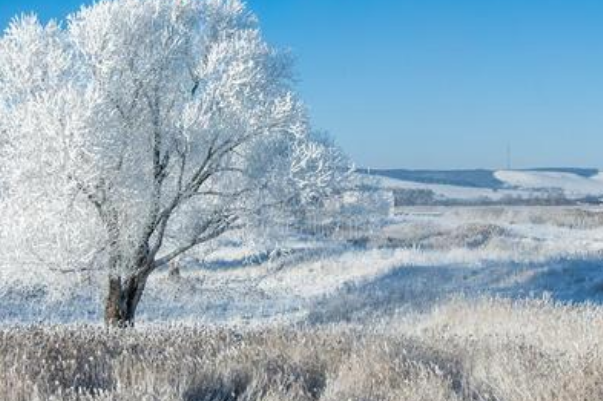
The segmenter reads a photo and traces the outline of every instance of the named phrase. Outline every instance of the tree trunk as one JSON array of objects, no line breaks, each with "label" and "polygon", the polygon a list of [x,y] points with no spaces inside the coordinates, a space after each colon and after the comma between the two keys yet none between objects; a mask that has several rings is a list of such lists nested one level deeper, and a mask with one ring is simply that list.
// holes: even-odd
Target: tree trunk
[{"label": "tree trunk", "polygon": [[118,276],[110,276],[108,294],[105,303],[105,324],[109,327],[125,328],[134,326],[136,310],[139,303],[147,281],[148,274],[140,274],[127,277],[123,279]]}]

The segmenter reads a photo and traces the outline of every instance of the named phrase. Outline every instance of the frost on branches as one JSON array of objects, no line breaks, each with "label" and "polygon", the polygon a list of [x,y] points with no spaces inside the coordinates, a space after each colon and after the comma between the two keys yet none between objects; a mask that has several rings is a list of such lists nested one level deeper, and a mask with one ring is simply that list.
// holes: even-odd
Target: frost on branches
[{"label": "frost on branches", "polygon": [[69,17],[65,24],[41,25],[34,16],[14,20],[0,41],[0,142],[2,157],[0,180],[2,228],[2,263],[6,266],[64,271],[107,270],[110,281],[105,313],[107,324],[123,326],[133,324],[136,309],[149,274],[186,252],[233,229],[280,218],[326,200],[341,180],[343,158],[329,142],[311,134],[303,107],[292,91],[289,58],[264,43],[255,18],[238,0],[119,0],[99,2]]}]

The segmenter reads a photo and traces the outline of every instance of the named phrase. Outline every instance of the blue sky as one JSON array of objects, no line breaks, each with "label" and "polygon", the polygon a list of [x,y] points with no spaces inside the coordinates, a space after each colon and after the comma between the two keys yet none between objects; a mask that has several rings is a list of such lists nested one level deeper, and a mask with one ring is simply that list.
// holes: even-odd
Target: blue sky
[{"label": "blue sky", "polygon": [[[510,147],[513,167],[560,166],[603,167],[603,2],[587,0],[305,0],[250,0],[249,5],[260,17],[265,34],[271,43],[291,49],[296,56],[300,92],[310,108],[315,125],[330,132],[359,165],[374,167],[438,168],[498,168],[506,166],[506,148]],[[61,17],[78,7],[82,0],[17,0],[0,2],[0,25],[5,26],[10,17],[18,12],[36,10],[43,19]]]}]

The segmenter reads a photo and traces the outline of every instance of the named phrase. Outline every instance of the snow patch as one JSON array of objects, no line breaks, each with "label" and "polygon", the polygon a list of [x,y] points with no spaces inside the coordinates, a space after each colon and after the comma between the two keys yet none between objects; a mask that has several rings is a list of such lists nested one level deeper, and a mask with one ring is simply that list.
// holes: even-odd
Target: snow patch
[{"label": "snow patch", "polygon": [[518,188],[535,190],[542,189],[552,189],[554,188],[562,190],[567,196],[572,197],[599,196],[603,196],[603,174],[600,173],[592,177],[585,177],[570,173],[556,172],[530,171],[514,171],[502,170],[494,173],[495,177],[509,186]]}]

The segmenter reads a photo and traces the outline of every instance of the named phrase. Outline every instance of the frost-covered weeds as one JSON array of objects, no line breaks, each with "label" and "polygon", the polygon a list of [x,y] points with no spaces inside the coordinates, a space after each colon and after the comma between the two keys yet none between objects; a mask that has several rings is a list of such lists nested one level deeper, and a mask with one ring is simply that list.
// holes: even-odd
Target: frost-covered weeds
[{"label": "frost-covered weeds", "polygon": [[560,227],[579,229],[594,229],[603,227],[603,210],[598,207],[568,207],[513,207],[453,208],[447,209],[459,219],[486,219],[494,221],[502,222],[506,224],[535,224],[539,225],[544,224]]},{"label": "frost-covered weeds", "polygon": [[6,328],[0,331],[0,399],[17,401],[54,400],[207,400],[359,400],[495,400],[516,401],[543,400],[595,400],[603,398],[603,337],[598,335],[603,324],[603,310],[590,306],[561,306],[548,301],[513,302],[497,300],[484,300],[476,303],[458,300],[440,307],[425,315],[408,316],[356,326],[321,326],[297,328],[272,328],[240,332],[224,329],[149,326],[127,331],[109,331],[92,326]]},{"label": "frost-covered weeds", "polygon": [[[555,299],[600,302],[603,279],[600,264],[603,236],[602,229],[559,226],[549,217],[539,224],[530,217],[548,212],[525,211],[521,221],[506,220],[492,211],[470,213],[465,209],[440,215],[410,215],[383,231],[382,238],[405,239],[409,245],[350,246],[322,243],[290,250],[274,260],[261,259],[247,266],[243,262],[257,250],[222,247],[199,263],[183,266],[180,280],[161,272],[149,281],[149,296],[144,299],[137,329],[111,332],[100,328],[99,289],[84,276],[70,283],[79,290],[62,292],[29,279],[20,287],[11,272],[2,272],[0,291],[0,400],[22,401],[65,400],[303,401],[307,400],[406,401],[470,400],[475,401],[603,400],[603,307],[592,304],[560,304]],[[93,322],[93,326],[30,326],[36,322]],[[153,322],[180,322],[181,326],[153,326]],[[551,296],[542,300],[518,300],[547,294]],[[557,216],[567,216],[575,212],[557,209]],[[425,240],[444,245],[427,247]],[[7,326],[11,321],[27,326]]]}]

